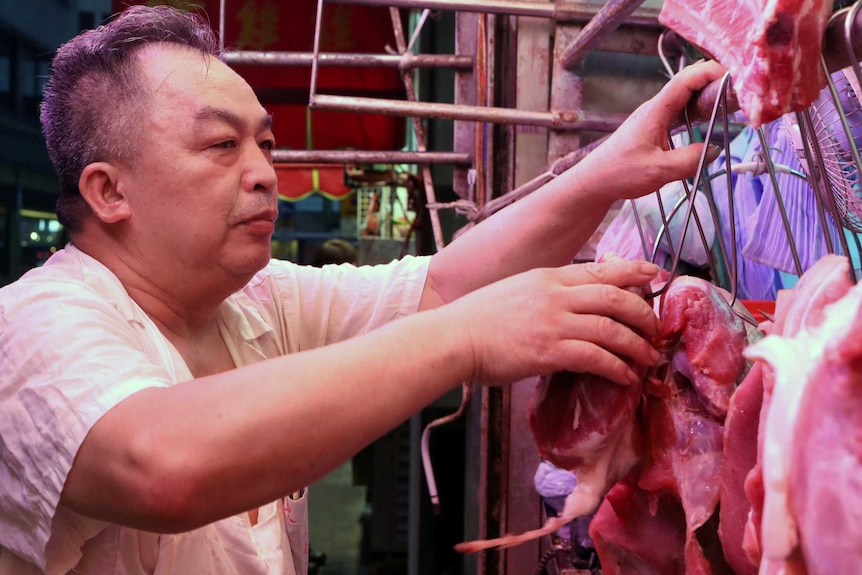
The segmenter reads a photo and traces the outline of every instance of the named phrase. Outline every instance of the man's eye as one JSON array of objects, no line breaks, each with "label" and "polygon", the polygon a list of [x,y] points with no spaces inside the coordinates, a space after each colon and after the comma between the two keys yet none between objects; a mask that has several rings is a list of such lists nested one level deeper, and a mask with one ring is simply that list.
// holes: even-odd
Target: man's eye
[{"label": "man's eye", "polygon": [[272,140],[265,140],[260,143],[260,147],[265,150],[273,150],[275,146],[275,142]]},{"label": "man's eye", "polygon": [[236,146],[236,142],[232,140],[225,140],[227,141],[220,142],[214,145],[213,147],[218,148],[235,148]]}]

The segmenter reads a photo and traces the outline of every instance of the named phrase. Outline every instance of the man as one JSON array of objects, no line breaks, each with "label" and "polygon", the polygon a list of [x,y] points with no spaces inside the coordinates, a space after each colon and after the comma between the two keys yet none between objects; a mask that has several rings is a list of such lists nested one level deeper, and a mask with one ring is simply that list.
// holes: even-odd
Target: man
[{"label": "man", "polygon": [[71,244],[0,294],[0,573],[7,574],[225,574],[302,573],[306,571],[305,488],[375,439],[463,381],[500,384],[562,369],[595,372],[623,385],[635,377],[626,360],[648,365],[658,356],[647,341],[659,327],[650,306],[622,288],[649,282],[657,268],[642,262],[566,266],[616,199],[643,194],[694,172],[701,146],[665,151],[666,128],[693,93],[723,72],[709,63],[684,71],[584,162],[535,193],[494,216],[430,258],[408,258],[383,266],[312,268],[269,259],[277,197],[271,120],[248,85],[216,57],[212,33],[198,19],[169,8],[130,8],[106,27],[81,34],[57,51],[42,110],[43,130],[62,185],[57,214],[70,231]]}]

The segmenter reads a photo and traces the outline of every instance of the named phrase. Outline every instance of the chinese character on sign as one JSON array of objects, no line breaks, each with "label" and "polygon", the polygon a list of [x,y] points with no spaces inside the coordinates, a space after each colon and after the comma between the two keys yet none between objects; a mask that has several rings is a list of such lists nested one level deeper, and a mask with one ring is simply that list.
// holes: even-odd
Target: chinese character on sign
[{"label": "chinese character on sign", "polygon": [[260,4],[255,0],[247,0],[237,14],[237,18],[242,22],[241,29],[238,40],[238,46],[242,49],[250,49],[263,50],[276,44],[279,40],[278,29],[278,5],[268,0]]}]

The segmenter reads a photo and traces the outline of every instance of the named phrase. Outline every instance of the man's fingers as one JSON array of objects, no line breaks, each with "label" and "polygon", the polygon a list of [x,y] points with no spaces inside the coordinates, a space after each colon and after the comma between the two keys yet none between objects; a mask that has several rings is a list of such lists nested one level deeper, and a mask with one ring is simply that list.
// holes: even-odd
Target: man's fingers
[{"label": "man's fingers", "polygon": [[620,259],[616,259],[600,263],[591,262],[571,265],[564,268],[563,283],[568,286],[574,286],[592,284],[607,284],[623,288],[643,285],[655,277],[659,270],[657,265],[644,261],[631,261]]},{"label": "man's fingers", "polygon": [[651,305],[646,302],[641,296],[611,285],[591,285],[572,288],[570,311],[578,315],[591,315],[607,317],[629,326],[646,337],[651,337],[657,334],[660,327],[659,322]]},{"label": "man's fingers", "polygon": [[659,359],[659,354],[645,338],[637,333],[633,329],[606,316],[598,315],[578,315],[572,323],[567,334],[571,339],[591,342],[607,350],[616,356],[630,359],[637,363],[645,366],[654,365]]},{"label": "man's fingers", "polygon": [[651,108],[650,112],[658,117],[663,125],[668,125],[676,119],[680,110],[686,106],[694,94],[704,88],[712,82],[721,78],[727,71],[722,65],[712,59],[686,67],[670,80],[650,103],[654,104]]},{"label": "man's fingers", "polygon": [[626,362],[600,346],[588,341],[573,340],[567,343],[567,351],[573,359],[565,366],[565,370],[581,373],[590,373],[607,379],[619,385],[630,385],[641,379]]}]

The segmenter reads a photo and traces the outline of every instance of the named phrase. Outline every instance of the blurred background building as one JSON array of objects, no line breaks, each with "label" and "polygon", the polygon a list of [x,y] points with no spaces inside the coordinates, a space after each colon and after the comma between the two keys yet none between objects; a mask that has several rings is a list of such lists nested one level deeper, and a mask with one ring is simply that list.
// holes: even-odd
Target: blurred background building
[{"label": "blurred background building", "polygon": [[38,118],[42,90],[53,54],[57,47],[80,31],[98,24],[111,13],[111,0],[41,0],[26,2],[18,0],[0,0],[0,285],[6,284],[28,269],[39,265],[65,242],[64,234],[54,215],[54,206],[58,191],[57,181],[45,149]]}]

